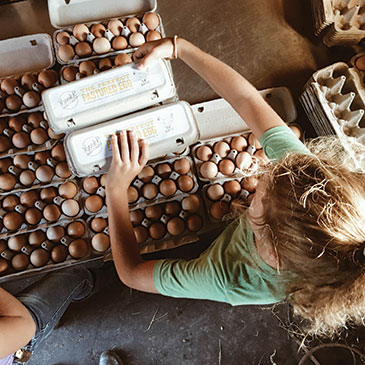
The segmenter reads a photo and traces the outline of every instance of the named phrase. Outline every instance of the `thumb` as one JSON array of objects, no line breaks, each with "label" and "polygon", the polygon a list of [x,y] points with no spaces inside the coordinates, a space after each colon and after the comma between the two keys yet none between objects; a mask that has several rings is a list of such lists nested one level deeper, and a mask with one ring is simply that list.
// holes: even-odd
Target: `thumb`
[{"label": "thumb", "polygon": [[158,53],[153,50],[152,51],[145,55],[140,61],[137,67],[137,69],[141,70],[151,65],[153,62],[159,58],[157,54]]}]

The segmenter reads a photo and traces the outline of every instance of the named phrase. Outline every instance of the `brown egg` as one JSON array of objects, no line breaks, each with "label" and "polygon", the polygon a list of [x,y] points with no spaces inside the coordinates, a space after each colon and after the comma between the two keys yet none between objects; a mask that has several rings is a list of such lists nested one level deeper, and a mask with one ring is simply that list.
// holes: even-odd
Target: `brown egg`
[{"label": "brown egg", "polygon": [[134,187],[133,186],[129,186],[127,191],[128,199],[128,203],[131,204],[135,203],[138,200],[139,196],[138,190]]},{"label": "brown egg", "polygon": [[22,149],[28,146],[31,142],[29,136],[26,132],[22,131],[15,133],[12,138],[12,142],[15,147],[21,149]]},{"label": "brown egg", "polygon": [[51,252],[51,259],[52,259],[54,263],[64,262],[66,260],[68,253],[68,252],[67,248],[63,245],[58,245],[54,247]]},{"label": "brown egg", "polygon": [[46,88],[50,88],[54,86],[58,80],[58,74],[56,71],[52,70],[45,70],[41,72],[40,72],[38,76],[38,82],[43,86]]},{"label": "brown egg", "polygon": [[214,152],[214,153],[218,154],[221,158],[225,158],[228,154],[230,152],[230,148],[229,144],[223,141],[221,141],[216,143],[215,144],[213,148]]},{"label": "brown egg", "polygon": [[36,176],[39,181],[43,183],[51,182],[54,175],[54,171],[53,168],[47,165],[41,165],[43,166],[39,166],[36,170]]},{"label": "brown egg", "polygon": [[53,242],[58,242],[62,239],[61,238],[65,236],[65,231],[63,227],[61,226],[52,226],[48,228],[46,234],[48,239]]},{"label": "brown egg", "polygon": [[41,112],[33,112],[28,115],[27,122],[29,124],[35,128],[37,128],[39,127],[41,122],[43,121],[43,117]]},{"label": "brown egg", "polygon": [[255,192],[258,182],[258,178],[255,176],[249,176],[245,178],[244,178],[241,183],[242,188],[246,190],[251,193]]},{"label": "brown egg", "polygon": [[293,124],[291,125],[289,125],[289,127],[294,133],[297,137],[299,140],[301,137],[302,133],[299,127]]},{"label": "brown egg", "polygon": [[77,259],[86,256],[88,253],[88,247],[86,243],[83,239],[78,239],[70,243],[69,248],[69,252],[72,257]]},{"label": "brown egg", "polygon": [[165,196],[169,197],[175,194],[175,193],[177,189],[176,184],[173,180],[169,179],[165,179],[167,180],[162,180],[159,186],[159,189],[161,193]]},{"label": "brown egg", "polygon": [[57,196],[57,192],[56,188],[52,187],[49,187],[41,189],[40,194],[40,199],[45,202],[48,203],[52,202],[55,197]]},{"label": "brown egg", "polygon": [[133,47],[138,47],[145,43],[145,38],[143,34],[139,32],[135,32],[137,33],[132,33],[129,37],[129,44]]},{"label": "brown egg", "polygon": [[248,137],[248,143],[250,146],[254,146],[257,149],[263,148],[262,147],[259,141],[253,133],[250,133]]},{"label": "brown egg", "polygon": [[28,241],[29,245],[36,247],[40,247],[40,246],[46,239],[46,233],[41,230],[36,230],[38,231],[31,232],[28,237]]},{"label": "brown egg", "polygon": [[155,222],[154,224],[153,222],[149,228],[149,234],[152,239],[160,239],[164,236],[166,232],[166,228],[164,224],[160,222]]},{"label": "brown egg", "polygon": [[99,70],[104,71],[109,69],[113,66],[111,61],[110,58],[106,57],[101,59],[100,58],[98,65]]},{"label": "brown egg", "polygon": [[134,232],[136,239],[137,243],[140,244],[141,244],[146,241],[148,237],[148,233],[145,227],[141,226],[138,226],[134,227]]},{"label": "brown egg", "polygon": [[40,152],[36,152],[34,155],[34,161],[41,165],[46,165],[47,163],[47,159],[51,157],[51,155],[49,151],[42,151]]},{"label": "brown egg", "polygon": [[202,218],[200,216],[196,215],[192,215],[188,217],[186,221],[186,226],[188,230],[192,232],[196,232],[200,230],[202,228],[203,224]]},{"label": "brown egg", "polygon": [[75,51],[78,56],[82,58],[91,56],[93,50],[91,46],[88,42],[80,42],[75,45]]},{"label": "brown egg", "polygon": [[33,266],[37,267],[41,267],[45,265],[49,260],[50,256],[49,252],[41,248],[38,248],[33,251],[32,252],[30,256],[30,261]]},{"label": "brown egg", "polygon": [[107,28],[115,35],[113,36],[118,36],[120,35],[123,28],[123,24],[120,20],[116,19],[115,19],[108,21]]},{"label": "brown egg", "polygon": [[138,175],[138,179],[139,179],[144,183],[149,183],[152,179],[155,173],[153,168],[151,166],[147,165],[146,165]]},{"label": "brown egg", "polygon": [[23,102],[21,98],[19,96],[15,95],[11,95],[7,97],[5,101],[6,107],[8,109],[11,111],[19,111],[19,110],[21,107]]},{"label": "brown egg", "polygon": [[20,86],[19,85],[16,79],[10,78],[9,78],[1,81],[1,90],[7,94],[9,95],[13,95],[14,93],[14,88],[18,86]]},{"label": "brown egg", "polygon": [[69,33],[65,31],[61,31],[56,34],[56,40],[59,45],[61,45],[61,46],[69,43],[70,35]]},{"label": "brown egg", "polygon": [[75,80],[78,72],[79,71],[77,67],[73,66],[68,66],[64,68],[62,72],[62,76],[66,81],[70,82]]},{"label": "brown egg", "polygon": [[143,211],[141,209],[138,209],[130,211],[130,218],[131,222],[133,225],[137,225],[141,223],[145,216],[144,215]]},{"label": "brown egg", "polygon": [[17,182],[16,177],[12,174],[8,173],[4,173],[0,175],[0,189],[5,191],[9,191],[13,189]]},{"label": "brown egg", "polygon": [[223,197],[224,193],[224,190],[222,185],[218,184],[214,184],[209,186],[206,192],[209,199],[214,201],[219,200]]},{"label": "brown egg", "polygon": [[88,211],[92,213],[95,213],[100,210],[103,206],[103,199],[98,195],[91,195],[85,199],[85,206]]},{"label": "brown egg", "polygon": [[35,75],[33,74],[26,74],[21,77],[21,83],[22,87],[28,90],[32,90],[32,88],[33,84],[37,82],[37,79]]},{"label": "brown egg", "polygon": [[85,41],[89,32],[90,32],[88,27],[84,24],[77,24],[73,27],[73,31],[72,31],[75,38],[76,38],[80,41]]},{"label": "brown egg", "polygon": [[22,253],[18,253],[12,258],[11,263],[12,267],[17,271],[21,271],[26,269],[28,267],[29,263],[29,257],[26,255]]},{"label": "brown egg", "polygon": [[191,195],[189,196],[184,198],[181,203],[182,207],[183,210],[189,212],[189,213],[193,213],[197,212],[200,208],[201,204],[199,197],[196,195]]},{"label": "brown egg", "polygon": [[172,170],[169,164],[167,163],[164,163],[160,164],[155,167],[156,171],[157,174],[164,179],[168,178],[170,175],[172,171]]},{"label": "brown egg", "polygon": [[128,43],[127,39],[123,36],[116,36],[112,41],[112,48],[115,50],[123,50],[127,48],[128,47]]},{"label": "brown egg", "polygon": [[31,207],[30,209],[29,207],[25,213],[25,219],[29,224],[34,225],[38,224],[41,220],[42,218],[42,214],[40,210],[34,207]]},{"label": "brown egg", "polygon": [[10,139],[6,136],[0,135],[0,152],[4,152],[9,150],[11,146],[11,144]]},{"label": "brown egg", "polygon": [[240,183],[236,180],[230,180],[232,181],[227,181],[223,184],[224,192],[228,194],[234,198],[235,197],[241,192],[241,187]]},{"label": "brown egg", "polygon": [[85,191],[89,194],[95,194],[97,190],[99,187],[99,183],[97,178],[95,177],[86,177],[83,181],[83,183],[82,183],[84,191]]},{"label": "brown egg", "polygon": [[71,172],[69,169],[68,165],[66,161],[62,161],[64,162],[60,162],[56,165],[55,170],[56,175],[60,177],[61,178],[65,179],[70,177],[71,176]]},{"label": "brown egg", "polygon": [[16,132],[18,132],[22,131],[23,126],[26,124],[26,120],[22,116],[18,115],[19,116],[14,116],[10,118],[8,122],[8,126]]},{"label": "brown egg", "polygon": [[64,201],[63,202],[61,206],[62,212],[67,216],[72,217],[76,216],[80,212],[80,208],[79,204],[76,200],[72,199],[68,199]]},{"label": "brown egg", "polygon": [[126,64],[132,63],[133,62],[132,59],[129,55],[130,54],[123,53],[116,55],[114,62],[115,66],[122,66]]},{"label": "brown egg", "polygon": [[7,244],[9,249],[13,250],[14,251],[20,252],[22,248],[23,247],[27,245],[27,237],[24,235],[17,235],[9,238]]},{"label": "brown egg", "polygon": [[235,165],[232,160],[226,159],[224,159],[220,161],[218,167],[220,172],[225,175],[229,175],[233,173],[235,169]]},{"label": "brown egg", "polygon": [[107,226],[107,221],[105,218],[99,217],[95,217],[97,218],[92,219],[91,224],[90,222],[91,229],[95,232],[102,232]]},{"label": "brown egg", "polygon": [[6,273],[9,268],[9,264],[8,261],[2,258],[0,258],[0,275],[4,274],[5,273]]},{"label": "brown egg", "polygon": [[[150,200],[155,198],[158,193],[158,189],[156,185],[152,183],[146,183],[142,188],[142,194],[146,199]],[[0,177],[1,179],[1,175]]]},{"label": "brown egg", "polygon": [[41,98],[40,99],[40,94],[35,91],[32,90],[27,92],[23,95],[23,102],[25,106],[29,108],[33,108],[37,106],[40,102]]},{"label": "brown egg", "polygon": [[146,41],[148,42],[161,39],[162,38],[161,34],[158,31],[154,30],[150,30],[152,31],[148,31],[146,35]]},{"label": "brown egg", "polygon": [[105,174],[100,177],[100,182],[101,186],[105,187],[106,186],[107,174]]},{"label": "brown egg", "polygon": [[218,168],[216,164],[211,161],[205,161],[200,167],[200,173],[202,176],[203,177],[208,179],[212,178],[216,176],[218,172]]},{"label": "brown egg", "polygon": [[177,180],[177,184],[179,189],[183,192],[189,192],[193,189],[194,185],[194,180],[188,175],[181,175]]},{"label": "brown egg", "polygon": [[64,133],[58,134],[54,133],[51,128],[48,128],[47,131],[47,133],[50,139],[53,139],[58,140],[64,137]]},{"label": "brown egg", "polygon": [[19,198],[15,195],[7,195],[2,201],[2,208],[6,210],[7,211],[13,211],[15,207],[15,206],[19,204]]},{"label": "brown egg", "polygon": [[130,17],[132,18],[128,18],[125,24],[129,28],[131,32],[137,32],[139,28],[140,22],[138,18],[136,17]]},{"label": "brown egg", "polygon": [[92,25],[91,29],[91,33],[96,37],[99,38],[103,37],[106,29],[104,25],[99,23],[97,24]]},{"label": "brown egg", "polygon": [[240,152],[244,151],[247,147],[248,146],[246,138],[245,138],[242,136],[235,136],[237,137],[233,137],[230,143],[232,149],[236,150],[236,151]]},{"label": "brown egg", "polygon": [[13,157],[13,162],[15,166],[20,168],[23,169],[27,169],[28,167],[28,163],[32,160],[31,156],[27,155],[17,155]]},{"label": "brown egg", "polygon": [[44,143],[48,140],[48,135],[46,130],[40,127],[38,128],[36,128],[31,131],[30,136],[32,142],[37,145],[40,145]]},{"label": "brown egg", "polygon": [[66,159],[65,151],[63,145],[64,144],[59,144],[55,146],[54,146],[51,151],[51,155],[55,160],[60,161],[65,161]]},{"label": "brown egg", "polygon": [[171,201],[173,202],[167,202],[164,207],[165,213],[168,215],[177,215],[180,213],[181,209],[179,202],[175,201]]},{"label": "brown egg", "polygon": [[97,68],[94,62],[90,60],[86,61],[84,61],[80,63],[79,68],[79,72],[84,75],[89,76],[93,75],[94,73]]},{"label": "brown egg", "polygon": [[65,199],[70,199],[74,198],[77,193],[77,189],[76,185],[72,182],[71,183],[70,181],[63,184],[58,187],[58,191],[59,195]]},{"label": "brown egg", "polygon": [[72,237],[81,237],[84,235],[85,231],[85,226],[81,222],[77,221],[69,224],[67,228],[67,234]]},{"label": "brown egg", "polygon": [[111,49],[111,45],[108,39],[104,38],[96,38],[93,42],[93,47],[94,51],[98,54],[103,54],[108,53]]},{"label": "brown egg", "polygon": [[167,224],[167,229],[170,234],[174,236],[176,236],[180,235],[184,232],[185,228],[185,224],[183,220],[179,217],[174,217],[170,219]]},{"label": "brown egg", "polygon": [[144,211],[145,215],[148,219],[155,220],[159,220],[162,215],[162,207],[159,205],[155,205],[151,206],[147,206]]},{"label": "brown egg", "polygon": [[[8,168],[13,164],[14,161],[14,165],[18,167],[22,167],[16,164],[16,157],[19,156],[25,156],[23,155],[16,155],[18,156],[14,156],[13,162],[11,158],[4,158],[0,159],[0,172],[3,173],[8,172]],[[25,169],[27,166],[26,164]]]},{"label": "brown egg", "polygon": [[174,165],[174,170],[181,175],[183,175],[187,174],[190,170],[191,168],[190,163],[186,158],[182,158],[180,159],[175,161],[173,167]]},{"label": "brown egg", "polygon": [[20,183],[21,184],[25,186],[29,186],[33,184],[34,182],[36,177],[33,171],[31,170],[25,170],[21,172],[18,178]]},{"label": "brown egg", "polygon": [[247,170],[252,164],[252,159],[251,155],[247,152],[241,152],[237,155],[235,163],[238,169],[243,170]]},{"label": "brown egg", "polygon": [[50,204],[46,206],[43,211],[43,215],[46,220],[50,222],[54,222],[58,220],[61,215],[61,211],[59,207],[57,205],[53,204]]},{"label": "brown egg", "polygon": [[59,58],[64,62],[67,62],[73,59],[75,55],[75,53],[74,49],[71,45],[67,44],[65,45],[63,45],[59,48],[58,53]]},{"label": "brown egg", "polygon": [[229,207],[227,203],[222,201],[218,201],[214,203],[213,203],[210,209],[210,213],[212,217],[218,220],[221,220],[225,215],[229,213]]},{"label": "brown egg", "polygon": [[258,157],[258,162],[260,166],[264,166],[270,163],[270,160],[266,155],[263,149],[260,149],[256,151],[254,155],[257,159]]},{"label": "brown egg", "polygon": [[154,30],[158,27],[160,23],[159,18],[155,13],[150,12],[143,15],[142,22],[147,26],[149,30]]},{"label": "brown egg", "polygon": [[25,206],[26,207],[33,207],[34,203],[38,200],[39,200],[39,196],[37,191],[35,190],[29,190],[21,193],[20,198],[20,204]]},{"label": "brown egg", "polygon": [[6,214],[3,219],[3,223],[6,229],[10,231],[12,231],[16,230],[20,228],[24,221],[23,216],[17,212],[15,212],[14,211]]},{"label": "brown egg", "polygon": [[110,240],[108,235],[102,232],[101,233],[97,233],[96,235],[92,237],[91,244],[95,251],[100,252],[104,252],[109,249],[110,245]]}]

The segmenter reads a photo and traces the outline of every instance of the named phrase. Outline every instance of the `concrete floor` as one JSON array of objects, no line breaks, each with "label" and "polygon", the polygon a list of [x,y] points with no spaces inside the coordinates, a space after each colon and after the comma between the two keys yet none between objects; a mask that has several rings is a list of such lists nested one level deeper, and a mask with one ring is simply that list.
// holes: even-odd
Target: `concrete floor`
[{"label": "concrete floor", "polygon": [[[236,307],[213,302],[171,298],[131,291],[119,282],[113,272],[103,290],[86,302],[72,305],[64,316],[62,325],[44,342],[32,358],[30,365],[57,364],[70,364],[90,365],[97,364],[99,355],[104,350],[117,347],[128,364],[270,364],[285,365],[297,364],[304,353],[298,349],[298,344],[281,325],[287,322],[288,305],[281,305],[276,308],[254,306]],[[353,53],[351,49],[339,48],[328,49],[313,35],[312,18],[309,1],[297,0],[243,0],[239,1],[185,0],[159,0],[158,7],[167,35],[171,36],[175,34],[190,40],[203,49],[218,57],[244,75],[259,89],[277,86],[288,86],[297,100],[305,83],[314,71],[338,60],[347,61]],[[53,31],[47,17],[46,0],[33,0],[0,7],[0,39],[27,34]],[[202,80],[180,61],[173,61],[175,80],[180,98],[193,104],[218,97]],[[187,257],[196,255],[209,244],[208,240],[169,252],[161,252],[161,256]],[[350,364],[339,355],[330,359],[331,350],[322,354],[321,364]],[[298,104],[299,122],[310,136],[313,132]],[[3,286],[16,293],[25,282],[15,282]],[[357,346],[362,343],[359,336]],[[155,322],[150,323],[155,314]]]}]

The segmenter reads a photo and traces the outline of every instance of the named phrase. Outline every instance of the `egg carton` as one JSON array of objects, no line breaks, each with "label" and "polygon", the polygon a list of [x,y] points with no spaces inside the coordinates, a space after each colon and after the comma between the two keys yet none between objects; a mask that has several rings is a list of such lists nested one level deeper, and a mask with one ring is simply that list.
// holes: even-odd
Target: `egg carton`
[{"label": "egg carton", "polygon": [[[121,53],[133,52],[139,47],[132,47],[129,43],[129,37],[132,33],[128,27],[124,25],[126,21],[130,16],[126,17],[120,17],[112,18],[104,21],[88,22],[84,24],[90,29],[90,32],[87,37],[85,41],[89,44],[92,50],[91,56],[84,57],[78,56],[75,51],[75,56],[71,60],[67,61],[62,60],[59,55],[60,44],[57,41],[57,35],[61,32],[65,31],[70,34],[70,39],[68,44],[74,47],[80,42],[73,34],[73,26],[64,27],[54,32],[53,37],[53,42],[55,50],[56,57],[59,64],[63,65],[76,63],[80,60],[91,60],[97,58],[101,56],[115,56]],[[110,20],[120,20],[124,26],[120,34],[126,38],[128,42],[127,48],[122,50],[116,50],[111,47],[110,51],[100,54],[96,53],[93,49],[92,44],[95,38],[96,38],[91,32],[91,27],[96,24],[100,24],[104,25],[107,30],[102,38],[106,38],[110,43],[112,47],[112,40],[116,37],[109,29],[108,31],[107,25]],[[156,29],[160,34],[163,39],[166,35],[163,27],[161,18],[159,14],[155,13],[158,16],[160,25]],[[140,26],[138,31],[144,35],[148,32],[148,28],[145,26]],[[142,24],[142,18],[144,14],[137,16]]]},{"label": "egg carton", "polygon": [[[213,146],[218,142],[225,142],[230,145],[233,138],[237,136],[243,136],[248,142],[248,135],[251,133],[248,131],[243,134],[235,134],[231,136],[223,138],[217,138],[207,141],[197,143],[192,149],[192,153],[198,176],[199,180],[203,182],[212,182],[223,179],[228,178],[238,177],[249,176],[261,170],[261,167],[257,158],[255,158],[255,153],[263,148],[256,149],[254,146],[247,145],[242,152],[248,152],[252,157],[252,162],[250,166],[246,170],[241,170],[237,167],[235,162],[237,157],[240,152],[232,148],[225,158],[221,158],[218,153],[214,153]],[[212,178],[206,178],[201,175],[200,171],[201,165],[205,162],[197,158],[196,154],[198,148],[205,145],[211,148],[213,153],[209,161],[213,161],[217,166],[222,159],[228,159],[232,161],[235,165],[234,171],[230,174],[224,174],[218,170],[217,174]]]},{"label": "egg carton", "polygon": [[[2,208],[0,210],[1,224],[6,213],[15,212],[22,215],[24,220],[20,227],[14,230],[9,230],[3,226],[0,231],[0,238],[7,237],[13,235],[15,231],[19,233],[24,233],[32,231],[35,227],[40,228],[49,227],[53,222],[46,220],[43,215],[41,219],[37,224],[33,225],[30,224],[25,221],[24,215],[27,209],[34,208],[42,210],[46,205],[51,204],[61,205],[65,199],[58,195],[52,200],[54,201],[48,203],[40,199],[36,201],[33,207],[27,207],[23,205],[18,204],[13,211],[7,211]],[[84,209],[80,198],[81,194],[79,188],[76,194],[73,199],[78,201],[80,210],[78,214],[72,217],[68,216],[61,211],[61,214],[57,220],[59,222],[71,222],[77,219],[82,217],[84,213]],[[0,203],[2,207],[2,202],[7,196],[13,195],[19,198],[22,192],[33,190],[39,190],[38,194],[41,189],[26,189],[28,190],[19,191],[12,194],[4,195],[0,196]],[[66,181],[55,183],[51,184],[49,187],[57,188],[65,182]],[[74,182],[77,187],[77,183],[73,180],[67,180]]]}]

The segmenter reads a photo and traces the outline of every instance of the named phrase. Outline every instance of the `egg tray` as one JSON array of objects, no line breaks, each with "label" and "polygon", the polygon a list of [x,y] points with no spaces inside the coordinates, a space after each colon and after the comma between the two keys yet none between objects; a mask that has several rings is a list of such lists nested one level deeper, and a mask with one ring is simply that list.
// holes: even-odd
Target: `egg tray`
[{"label": "egg tray", "polygon": [[[223,159],[219,155],[214,153],[213,149],[213,145],[217,142],[226,142],[230,145],[231,140],[235,137],[241,135],[247,139],[248,134],[236,134],[223,138],[217,138],[207,141],[202,142],[198,142],[192,149],[192,153],[199,180],[203,182],[214,182],[221,179],[230,178],[249,176],[261,170],[257,161],[254,159],[249,169],[245,170],[239,170],[236,165],[233,173],[229,175],[225,175],[219,171],[215,177],[209,179],[202,176],[200,172],[200,166],[206,161],[202,161],[196,157],[196,152],[198,148],[204,145],[208,146],[212,149],[213,153],[212,157],[208,160],[215,162],[215,159],[218,159],[218,162]],[[244,151],[248,152],[254,157],[253,151],[255,152],[261,149],[256,150],[254,146],[248,146]],[[228,155],[225,159],[231,159],[228,157],[231,152],[236,150],[231,149]],[[232,160],[235,164],[235,155]],[[240,153],[238,151],[237,155]]]},{"label": "egg tray", "polygon": [[[74,81],[76,81],[82,78],[101,72],[106,71],[106,69],[104,70],[99,70],[98,67],[98,62],[103,59],[108,58],[110,59],[113,65],[112,68],[119,67],[121,66],[118,66],[114,65],[114,61],[116,57],[116,55],[110,56],[111,55],[104,56],[106,55],[100,55],[97,57],[92,59],[91,61],[95,64],[96,68],[93,74],[89,75],[85,75],[79,72],[77,73],[79,74]],[[68,67],[77,67],[79,70],[79,67],[81,63],[86,61],[85,59],[81,59],[76,62],[70,65],[64,65],[60,70],[60,76],[61,84],[67,84],[73,81],[68,81],[64,79],[63,74],[64,70]],[[132,59],[134,52],[133,50],[129,50],[125,52],[123,52],[130,55]]]},{"label": "egg tray", "polygon": [[[10,236],[14,234],[14,232],[23,233],[34,231],[35,227],[40,228],[46,228],[55,223],[48,221],[42,216],[41,220],[36,225],[32,225],[24,221],[19,228],[14,231],[10,230],[3,226],[0,231],[0,239],[6,237]],[[73,199],[78,201],[80,209],[79,213],[75,216],[71,217],[65,215],[61,209],[61,214],[57,221],[58,222],[71,222],[76,219],[81,218],[84,214],[84,209],[80,198],[81,194],[79,189]],[[0,204],[2,207],[2,202],[4,198],[10,195],[14,195],[20,197],[21,193],[25,191],[34,190],[42,190],[40,189],[34,189],[30,188],[30,189],[19,191],[12,194],[4,195],[0,196]],[[57,188],[64,183],[68,181],[73,181],[78,188],[75,180],[69,180],[61,182],[51,184],[47,187],[52,187]],[[61,204],[65,199],[58,195],[53,199],[61,200]],[[9,212],[1,208],[2,212],[1,219],[3,219],[4,215]],[[24,216],[26,210],[30,208],[24,206],[25,210],[24,213],[19,213]],[[53,203],[47,203],[43,202],[47,205]],[[43,185],[42,189],[46,187]],[[43,201],[40,198],[39,201]],[[53,201],[56,205],[55,200]],[[16,209],[12,211],[17,211]]]},{"label": "egg tray", "polygon": [[[81,60],[83,61],[97,58],[101,56],[115,56],[121,53],[126,53],[132,51],[136,51],[138,47],[131,47],[128,41],[128,45],[126,49],[115,51],[112,47],[110,51],[104,54],[97,54],[94,50],[91,56],[83,58],[77,55],[75,51],[75,57],[71,60],[66,62],[61,59],[58,54],[60,46],[56,39],[58,33],[65,31],[72,35],[73,25],[68,27],[62,28],[58,30],[53,33],[53,41],[57,62],[62,65],[72,64]],[[107,30],[107,23],[111,20],[117,19],[121,20],[124,25],[125,21],[130,17],[122,17],[120,18],[113,18],[100,22],[100,21],[88,23],[84,23],[90,28],[92,25],[100,23],[104,25]],[[165,33],[160,15],[158,13],[154,13],[159,17],[160,25],[156,29],[161,35],[162,39],[166,36]],[[135,16],[141,20],[144,14],[140,16]],[[75,44],[79,42],[75,37]],[[112,43],[112,40],[109,42]],[[91,46],[90,42],[88,42]]]}]

